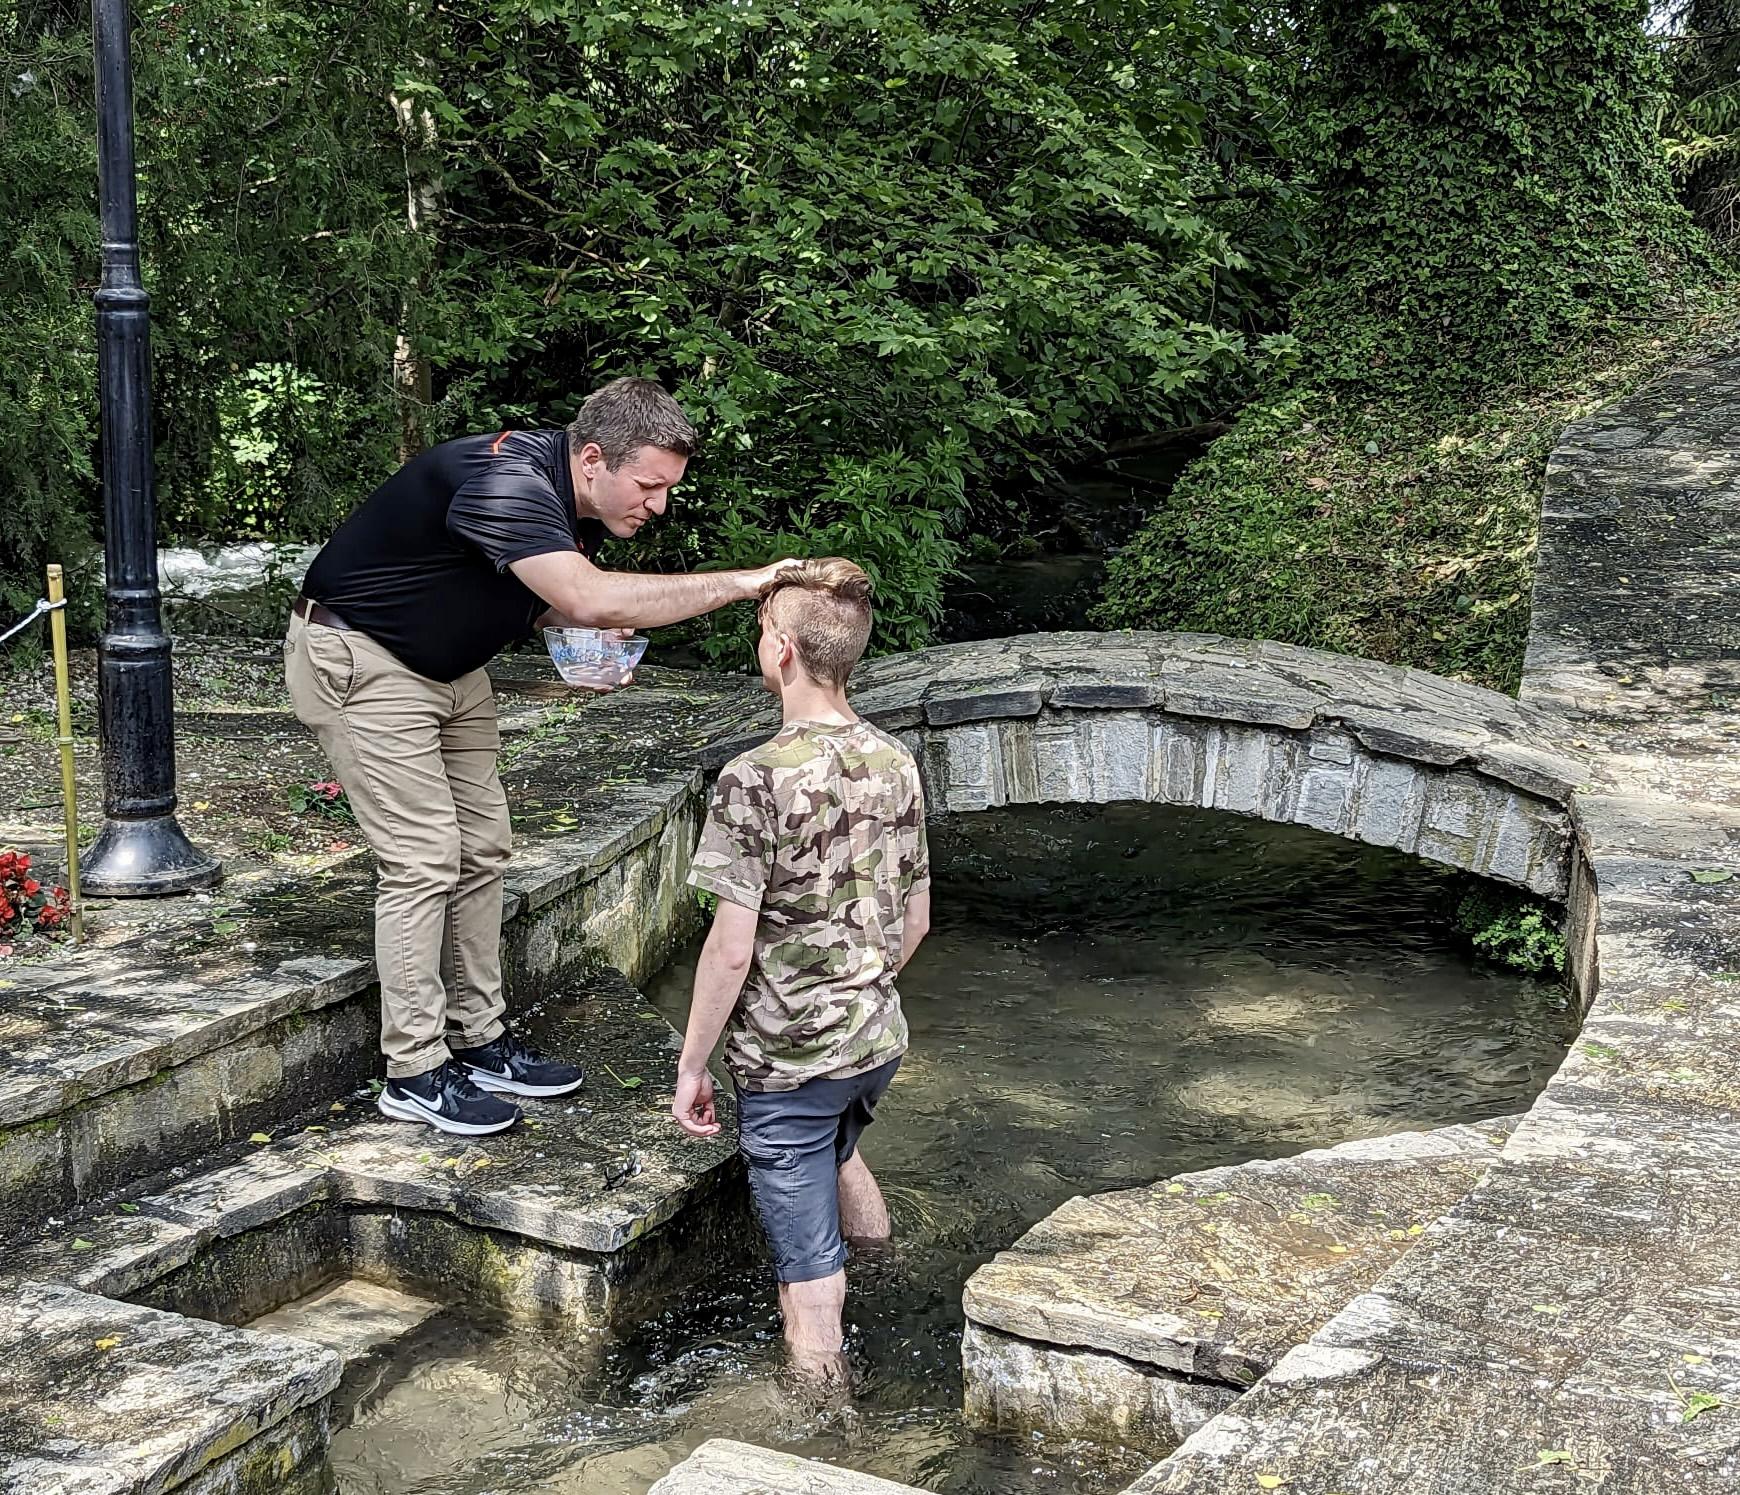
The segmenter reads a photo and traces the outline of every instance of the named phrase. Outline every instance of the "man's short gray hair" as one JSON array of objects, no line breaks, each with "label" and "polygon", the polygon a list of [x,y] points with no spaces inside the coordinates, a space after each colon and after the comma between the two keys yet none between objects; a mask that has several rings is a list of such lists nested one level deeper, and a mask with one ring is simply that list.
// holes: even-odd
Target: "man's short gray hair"
[{"label": "man's short gray hair", "polygon": [[656,380],[630,376],[617,378],[588,396],[567,429],[570,452],[577,455],[589,442],[599,445],[609,470],[615,471],[641,448],[649,445],[686,457],[692,456],[699,445],[697,432],[676,401]]}]

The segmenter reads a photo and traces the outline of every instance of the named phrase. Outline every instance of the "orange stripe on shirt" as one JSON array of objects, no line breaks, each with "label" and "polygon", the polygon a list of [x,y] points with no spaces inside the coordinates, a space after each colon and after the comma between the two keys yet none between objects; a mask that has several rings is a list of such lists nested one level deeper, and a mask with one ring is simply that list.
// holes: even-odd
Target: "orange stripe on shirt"
[{"label": "orange stripe on shirt", "polygon": [[509,430],[503,430],[492,443],[490,448],[492,455],[498,455],[502,444],[512,432]]}]

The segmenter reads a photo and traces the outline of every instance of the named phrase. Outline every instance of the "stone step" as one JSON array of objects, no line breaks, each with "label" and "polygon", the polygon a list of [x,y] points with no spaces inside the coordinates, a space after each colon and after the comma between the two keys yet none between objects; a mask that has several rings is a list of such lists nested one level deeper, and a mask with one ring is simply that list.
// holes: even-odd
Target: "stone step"
[{"label": "stone step", "polygon": [[[18,1236],[44,1215],[62,1215],[178,1165],[189,1165],[345,1095],[379,1071],[378,1018],[369,916],[374,884],[366,856],[353,855],[317,874],[240,874],[215,899],[163,901],[147,922],[130,909],[102,939],[8,973],[0,1006],[0,1240]],[[522,841],[508,872],[502,958],[511,996],[579,982],[602,962],[634,980],[650,973],[699,919],[682,879],[698,829],[700,776],[683,768],[614,790],[608,807],[580,805],[581,830]],[[543,791],[555,802],[576,802],[568,781]]]},{"label": "stone step", "polygon": [[981,1427],[1107,1442],[1162,1454],[1227,1407],[1279,1360],[1373,1282],[1480,1180],[1517,1123],[1509,1120],[1402,1134],[1184,1175],[1144,1188],[1071,1200],[972,1276],[965,1290],[964,1372],[968,1421]]},{"label": "stone step", "polygon": [[724,1439],[709,1440],[655,1484],[648,1495],[919,1495],[915,1488],[789,1454]]},{"label": "stone step", "polygon": [[451,1302],[594,1325],[618,1321],[661,1287],[682,1258],[722,1252],[749,1235],[736,1227],[743,1207],[741,1167],[729,1138],[690,1140],[670,1121],[666,1107],[675,1082],[676,1036],[626,981],[600,976],[585,1000],[544,1015],[555,1040],[597,1066],[585,1090],[561,1100],[526,1103],[527,1124],[493,1137],[468,1141],[378,1117],[365,1093],[319,1123],[264,1143],[241,1161],[55,1225],[14,1251],[1,1278],[47,1280],[230,1322],[247,1321],[345,1276],[361,1275]]},{"label": "stone step", "polygon": [[301,1340],[239,1330],[90,1295],[64,1286],[29,1283],[0,1299],[0,1490],[32,1495],[156,1495],[268,1489],[288,1495],[314,1495],[323,1488],[329,1398],[341,1376],[339,1356]]},{"label": "stone step", "polygon": [[428,1298],[408,1294],[380,1284],[349,1277],[252,1320],[246,1327],[256,1332],[282,1335],[305,1340],[335,1352],[346,1367],[397,1342],[442,1310],[442,1305]]}]

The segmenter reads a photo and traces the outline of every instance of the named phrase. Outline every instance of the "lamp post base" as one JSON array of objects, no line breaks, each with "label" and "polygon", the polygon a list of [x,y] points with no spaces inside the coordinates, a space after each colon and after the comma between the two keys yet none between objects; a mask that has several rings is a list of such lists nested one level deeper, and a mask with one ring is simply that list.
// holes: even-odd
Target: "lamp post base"
[{"label": "lamp post base", "polygon": [[81,859],[81,890],[90,897],[117,898],[164,896],[213,886],[222,879],[222,864],[190,843],[172,813],[145,819],[107,821],[93,846]]}]

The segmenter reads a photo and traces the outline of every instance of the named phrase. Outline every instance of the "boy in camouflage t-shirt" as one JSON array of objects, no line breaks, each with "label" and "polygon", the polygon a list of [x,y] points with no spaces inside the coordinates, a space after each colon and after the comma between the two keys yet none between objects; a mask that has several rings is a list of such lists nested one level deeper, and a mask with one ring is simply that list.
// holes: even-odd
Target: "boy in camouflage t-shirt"
[{"label": "boy in camouflage t-shirt", "polygon": [[847,1239],[885,1239],[890,1229],[886,1205],[856,1145],[905,1050],[908,1035],[894,980],[929,928],[929,877],[921,782],[912,756],[899,741],[858,718],[846,701],[845,681],[867,643],[871,622],[868,577],[851,562],[829,558],[785,572],[763,598],[758,656],[765,686],[781,698],[785,725],[771,740],[732,761],[721,773],[689,881],[720,900],[698,970],[672,1115],[692,1135],[711,1136],[719,1130],[707,1060],[723,1030],[725,1060],[738,1090],[739,1144],[777,1268],[787,1343],[800,1369],[828,1376],[840,1371]]}]

